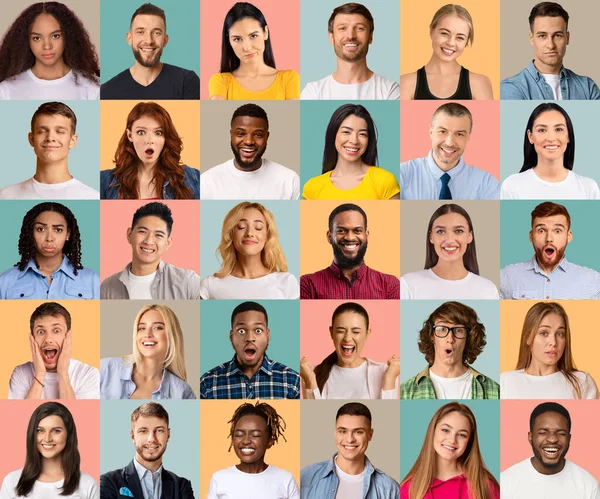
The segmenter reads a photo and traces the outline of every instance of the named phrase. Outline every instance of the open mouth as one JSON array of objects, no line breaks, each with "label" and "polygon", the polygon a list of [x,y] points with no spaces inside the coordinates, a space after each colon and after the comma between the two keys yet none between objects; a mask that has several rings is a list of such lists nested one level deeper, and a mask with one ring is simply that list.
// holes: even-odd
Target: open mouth
[{"label": "open mouth", "polygon": [[152,148],[148,148],[144,151],[147,158],[152,157],[154,153],[154,149]]},{"label": "open mouth", "polygon": [[346,152],[347,154],[352,155],[356,155],[359,153],[360,149],[358,148],[353,148],[344,146],[343,148]]},{"label": "open mouth", "polygon": [[256,357],[257,351],[257,349],[253,346],[249,346],[244,349],[244,355],[247,360],[252,360]]},{"label": "open mouth", "polygon": [[454,148],[444,147],[440,147],[440,149],[445,155],[450,156],[455,154],[456,153],[456,149]]},{"label": "open mouth", "polygon": [[344,249],[348,251],[348,252],[352,252],[356,251],[359,247],[361,243],[355,242],[343,242],[339,244]]},{"label": "open mouth", "polygon": [[558,150],[559,148],[559,146],[555,144],[551,145],[548,145],[544,146],[544,148],[546,151],[553,152]]},{"label": "open mouth", "polygon": [[449,255],[453,255],[454,254],[458,251],[459,247],[457,246],[442,246],[442,250]]},{"label": "open mouth", "polygon": [[354,42],[351,42],[344,44],[344,48],[351,50],[356,50],[358,46],[358,43]]},{"label": "open mouth", "polygon": [[447,55],[453,55],[455,52],[455,50],[445,48],[441,48],[442,52]]},{"label": "open mouth", "polygon": [[445,444],[442,444],[441,447],[451,452],[457,451],[455,450],[457,449],[456,447]]},{"label": "open mouth", "polygon": [[46,348],[43,350],[44,356],[47,360],[51,361],[55,359],[57,357],[58,353],[58,349],[52,348]]},{"label": "open mouth", "polygon": [[548,247],[544,248],[544,254],[549,258],[553,256],[556,252],[555,248],[551,247]]},{"label": "open mouth", "polygon": [[250,158],[254,156],[256,153],[256,149],[250,148],[240,148],[240,152],[243,158]]},{"label": "open mouth", "polygon": [[141,251],[144,253],[146,253],[151,254],[155,252],[155,250],[150,248],[141,247]]},{"label": "open mouth", "polygon": [[157,344],[157,342],[153,341],[143,341],[142,343],[144,347],[146,347],[151,348],[156,346]]},{"label": "open mouth", "polygon": [[353,345],[341,345],[342,355],[348,357],[352,356],[354,353],[356,349],[357,348]]},{"label": "open mouth", "polygon": [[541,448],[544,455],[550,459],[554,459],[558,457],[560,451],[560,447],[556,446],[546,446]]},{"label": "open mouth", "polygon": [[446,348],[445,351],[446,355],[448,355],[449,356],[453,354],[453,349],[449,348]]},{"label": "open mouth", "polygon": [[255,449],[251,448],[244,447],[239,449],[241,454],[244,455],[251,455],[255,453]]}]

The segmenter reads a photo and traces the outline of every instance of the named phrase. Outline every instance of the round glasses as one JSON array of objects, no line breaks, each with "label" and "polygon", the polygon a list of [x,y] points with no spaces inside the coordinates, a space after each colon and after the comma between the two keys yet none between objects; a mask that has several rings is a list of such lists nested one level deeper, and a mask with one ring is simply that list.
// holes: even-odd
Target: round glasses
[{"label": "round glasses", "polygon": [[434,325],[433,329],[435,336],[441,338],[445,338],[450,333],[457,339],[462,339],[466,338],[471,329],[463,326],[450,327],[439,325]]}]

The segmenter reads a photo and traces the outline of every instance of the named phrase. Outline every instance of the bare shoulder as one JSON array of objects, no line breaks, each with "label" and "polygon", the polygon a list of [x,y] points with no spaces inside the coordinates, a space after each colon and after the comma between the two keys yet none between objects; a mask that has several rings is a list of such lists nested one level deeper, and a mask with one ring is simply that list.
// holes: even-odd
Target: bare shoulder
[{"label": "bare shoulder", "polygon": [[493,92],[491,83],[490,78],[486,76],[478,73],[469,72],[469,81],[474,101],[475,100],[493,100]]},{"label": "bare shoulder", "polygon": [[413,100],[416,87],[417,76],[417,72],[412,72],[400,76],[400,96],[401,100]]}]

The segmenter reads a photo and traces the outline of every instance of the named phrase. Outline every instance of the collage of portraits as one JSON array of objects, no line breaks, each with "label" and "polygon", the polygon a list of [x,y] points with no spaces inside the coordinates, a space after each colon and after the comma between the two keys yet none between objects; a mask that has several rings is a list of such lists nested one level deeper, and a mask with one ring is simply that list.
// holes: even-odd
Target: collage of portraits
[{"label": "collage of portraits", "polygon": [[6,237],[0,251],[0,314],[8,320],[0,368],[0,422],[6,446],[0,457],[0,499],[600,499],[597,423],[600,413],[600,337],[594,333],[600,295],[600,230],[600,171],[593,122],[600,105],[600,64],[591,56],[600,1],[446,0],[250,0],[67,0],[43,2],[13,0],[0,5],[0,133],[4,150],[0,182],[0,206]]}]

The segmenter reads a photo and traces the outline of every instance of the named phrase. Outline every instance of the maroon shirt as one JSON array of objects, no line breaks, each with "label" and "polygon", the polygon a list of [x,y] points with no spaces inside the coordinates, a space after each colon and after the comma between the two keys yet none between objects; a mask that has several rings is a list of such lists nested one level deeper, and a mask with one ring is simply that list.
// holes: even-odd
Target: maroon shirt
[{"label": "maroon shirt", "polygon": [[300,281],[300,299],[394,299],[399,300],[399,279],[395,276],[379,272],[370,268],[363,263],[352,275],[352,279],[348,280],[336,264],[332,263],[328,268],[314,273],[301,276]]}]

